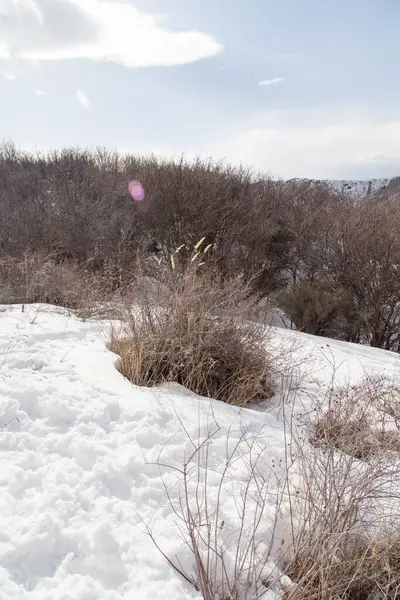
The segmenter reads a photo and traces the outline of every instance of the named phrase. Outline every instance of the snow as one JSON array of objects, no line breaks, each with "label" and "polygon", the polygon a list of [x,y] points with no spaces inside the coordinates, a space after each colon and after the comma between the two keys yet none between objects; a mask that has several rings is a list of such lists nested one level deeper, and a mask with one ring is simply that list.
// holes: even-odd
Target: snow
[{"label": "snow", "polygon": [[382,193],[386,190],[391,180],[390,178],[380,178],[382,179],[360,180],[333,180],[328,183],[339,192],[350,196],[354,198],[360,198],[372,196]]},{"label": "snow", "polygon": [[[197,396],[174,384],[146,390],[132,385],[118,372],[118,358],[106,348],[110,323],[95,320],[83,321],[62,310],[41,305],[0,307],[0,596],[11,600],[138,600],[201,599],[201,594],[175,572],[155,547],[145,528],[149,525],[162,549],[172,559],[176,556],[190,575],[193,569],[192,554],[183,543],[176,525],[177,518],[166,499],[166,489],[170,490],[172,502],[176,498],[174,465],[181,465],[195,441],[200,440],[216,425],[209,452],[211,473],[207,483],[210,502],[217,496],[221,479],[218,466],[230,447],[257,436],[268,450],[261,463],[264,474],[285,460],[284,425],[278,397],[265,410],[239,409]],[[365,373],[399,379],[400,360],[397,354],[314,337],[278,328],[273,333],[276,350],[290,346],[294,362],[305,368],[306,376],[295,393],[299,407],[329,386],[333,373],[341,382],[361,380]],[[226,524],[219,535],[234,539],[235,507],[234,478],[229,477],[222,487],[222,502],[218,518]],[[267,488],[271,498],[258,534],[266,540],[274,519],[275,493],[280,484],[276,475]],[[266,589],[264,600],[278,599],[278,592]],[[155,463],[160,459],[172,467],[163,469]],[[239,461],[236,468],[240,471],[245,463]]]},{"label": "snow", "polygon": [[354,199],[361,198],[374,197],[385,192],[385,190],[389,188],[393,185],[397,185],[397,178],[384,178],[365,180],[326,180],[304,179],[299,178],[291,180],[293,181],[307,182],[311,185],[320,184],[326,185],[338,193],[342,193]]}]

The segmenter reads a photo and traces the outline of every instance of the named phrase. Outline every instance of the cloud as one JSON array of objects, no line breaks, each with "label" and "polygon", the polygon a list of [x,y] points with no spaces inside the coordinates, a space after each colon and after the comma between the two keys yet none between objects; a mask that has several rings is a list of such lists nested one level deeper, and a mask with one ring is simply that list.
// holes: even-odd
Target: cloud
[{"label": "cloud", "polygon": [[294,60],[298,58],[298,54],[296,53],[291,53],[287,52],[289,53],[283,53],[279,55],[279,59],[283,61],[289,61]]},{"label": "cloud", "polygon": [[34,94],[38,96],[47,96],[47,92],[44,91],[39,89],[35,89],[37,90],[34,90]]},{"label": "cloud", "polygon": [[222,46],[211,36],[197,31],[173,31],[167,28],[163,19],[142,12],[129,3],[115,0],[28,0],[17,2],[13,0],[1,0],[0,13],[0,59],[9,60],[43,61],[73,59],[114,62],[131,68],[157,66],[167,66],[185,64],[216,55],[222,50]]},{"label": "cloud", "polygon": [[251,166],[255,169],[285,178],[299,177],[318,178],[356,178],[400,175],[400,120],[380,121],[359,110],[328,110],[275,111],[265,114],[262,121],[241,134],[237,134],[236,141],[230,144],[230,159]]},{"label": "cloud", "polygon": [[16,76],[13,74],[8,72],[0,71],[0,75],[4,78],[8,80],[12,81],[16,79]]},{"label": "cloud", "polygon": [[374,154],[361,154],[358,158],[359,162],[367,164],[380,164],[385,163],[392,164],[398,161],[400,159],[392,156],[385,155],[385,154],[376,153]]},{"label": "cloud", "polygon": [[279,84],[283,82],[283,78],[278,77],[276,78],[268,79],[260,81],[259,84],[261,86],[271,86]]},{"label": "cloud", "polygon": [[88,109],[90,106],[90,102],[85,92],[81,90],[78,90],[76,93],[76,97],[78,101],[83,108]]}]

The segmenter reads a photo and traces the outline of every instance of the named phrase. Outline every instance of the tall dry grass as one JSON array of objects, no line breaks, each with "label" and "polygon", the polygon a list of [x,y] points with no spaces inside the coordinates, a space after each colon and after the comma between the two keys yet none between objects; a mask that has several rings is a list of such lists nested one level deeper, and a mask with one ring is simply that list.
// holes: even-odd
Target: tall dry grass
[{"label": "tall dry grass", "polygon": [[112,336],[111,349],[120,356],[120,368],[122,373],[136,385],[152,386],[166,382],[177,382],[198,394],[218,399],[231,404],[241,405],[269,398],[272,394],[272,361],[268,351],[268,329],[250,320],[257,309],[257,303],[240,277],[223,277],[219,270],[205,265],[202,259],[207,248],[202,249],[196,245],[189,259],[171,255],[171,268],[163,279],[162,296],[156,304],[141,293],[134,293],[121,317],[124,324],[122,333]]},{"label": "tall dry grass", "polygon": [[45,303],[60,306],[75,311],[78,316],[85,318],[97,313],[101,304],[107,302],[111,295],[109,283],[104,276],[94,273],[83,264],[76,261],[69,261],[61,263],[56,262],[53,255],[47,255],[38,252],[26,253],[21,258],[0,257],[0,304],[18,304]]}]

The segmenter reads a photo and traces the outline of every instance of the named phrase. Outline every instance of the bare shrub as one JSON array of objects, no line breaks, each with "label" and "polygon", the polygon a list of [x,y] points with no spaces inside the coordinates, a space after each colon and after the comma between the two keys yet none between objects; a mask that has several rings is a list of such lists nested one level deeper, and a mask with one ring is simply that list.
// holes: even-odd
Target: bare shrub
[{"label": "bare shrub", "polygon": [[[247,170],[208,160],[159,160],[153,157],[131,156],[100,148],[92,151],[69,149],[45,154],[21,152],[10,142],[0,145],[0,205],[2,217],[0,224],[0,250],[5,258],[23,261],[25,255],[40,254],[83,265],[85,270],[103,276],[114,290],[128,287],[138,275],[139,265],[146,275],[159,276],[177,245],[183,243],[191,247],[202,236],[211,249],[204,261],[214,264],[225,277],[242,276],[259,299],[278,298],[278,303],[300,330],[399,352],[400,348],[400,210],[395,198],[385,197],[362,202],[348,198],[322,182],[296,180],[285,182],[259,177]],[[144,203],[133,202],[126,189],[131,178],[140,179],[147,193]]]},{"label": "bare shrub", "polygon": [[[164,491],[175,516],[175,525],[192,560],[182,563],[178,557],[172,558],[164,552],[151,527],[146,525],[147,532],[157,548],[176,571],[199,591],[205,600],[260,600],[269,588],[280,587],[280,573],[271,560],[272,549],[275,542],[275,537],[279,537],[278,517],[274,513],[279,513],[285,482],[279,481],[273,469],[266,468],[269,461],[267,440],[262,428],[252,435],[245,426],[222,428],[214,416],[204,432],[199,428],[200,436],[192,439],[181,420],[188,448],[182,460],[166,463],[162,451],[155,462],[163,472]],[[224,456],[217,456],[213,448],[221,440],[225,451]]]},{"label": "bare shrub", "polygon": [[[300,556],[299,564],[292,564],[293,573],[300,572],[295,578],[299,583],[287,589],[283,596],[285,600],[393,600],[400,598],[400,536],[392,532],[372,540],[362,539],[352,539],[348,532],[337,531],[337,535],[341,540],[341,544],[337,544],[335,550],[339,553],[340,558],[325,556],[313,565],[311,561],[316,559],[314,552],[310,552],[309,561],[304,561],[304,555]],[[315,547],[320,553],[323,549],[319,538]],[[312,551],[311,547],[305,551]]]},{"label": "bare shrub", "polygon": [[330,247],[329,258],[326,262],[324,270],[332,285],[345,289],[352,299],[353,309],[349,316],[352,322],[350,326],[357,322],[359,330],[358,336],[353,329],[351,341],[364,341],[370,345],[388,350],[399,351],[400,289],[400,238],[398,233],[400,224],[400,212],[398,203],[386,201],[376,203],[370,202],[359,202],[338,213],[335,218],[335,226],[331,229],[329,245]]},{"label": "bare shrub", "polygon": [[269,398],[272,394],[272,368],[267,349],[267,329],[249,319],[256,308],[255,300],[249,296],[249,291],[240,278],[223,278],[217,269],[202,270],[195,260],[181,271],[176,268],[166,275],[163,288],[164,294],[161,307],[156,308],[139,294],[131,300],[133,304],[121,317],[125,324],[123,335],[112,335],[111,349],[119,355],[121,372],[136,385],[151,386],[166,382],[175,381],[196,393],[233,404],[240,405]]},{"label": "bare shrub", "polygon": [[[389,486],[399,471],[396,466],[378,459],[365,464],[331,447],[323,452],[315,448],[306,448],[303,440],[290,437],[295,458],[289,455],[284,470],[274,472],[265,460],[269,452],[261,431],[238,435],[230,429],[225,432],[227,452],[217,466],[211,448],[221,429],[217,426],[197,441],[189,438],[191,449],[181,463],[166,464],[161,454],[156,463],[170,474],[163,480],[167,499],[176,517],[176,526],[193,558],[193,568],[166,554],[149,525],[147,531],[156,546],[173,568],[199,591],[206,600],[259,600],[270,588],[287,600],[392,600],[400,597],[400,537],[398,533],[398,491],[394,495]],[[235,497],[236,515],[225,510],[228,495]],[[208,484],[209,478],[214,478],[219,476],[217,494]],[[393,511],[385,505],[385,501],[392,501]]]},{"label": "bare shrub", "polygon": [[315,421],[313,426],[312,443],[325,447],[330,446],[342,452],[361,460],[366,460],[383,452],[400,452],[400,431],[394,416],[399,411],[400,397],[396,390],[386,381],[381,378],[367,378],[360,384],[330,391],[327,398],[315,408]]},{"label": "bare shrub", "polygon": [[[192,439],[181,420],[188,443],[183,459],[178,458],[172,463],[165,462],[161,451],[155,463],[166,470],[163,479],[166,496],[176,518],[175,524],[192,558],[192,563],[166,554],[149,525],[147,531],[156,546],[173,568],[199,591],[206,600],[256,600],[263,598],[268,588],[286,600],[392,600],[400,597],[399,475],[398,456],[393,456],[393,448],[377,441],[377,447],[359,460],[359,449],[338,447],[336,434],[315,444],[309,444],[309,433],[315,431],[319,424],[318,417],[326,399],[316,401],[315,411],[295,417],[292,391],[288,386],[283,406],[287,448],[278,470],[270,456],[263,429],[222,430],[214,416],[212,425]],[[367,379],[363,384],[346,392],[330,390],[332,401],[345,406],[351,396],[369,398],[371,411],[384,406],[384,399],[395,403],[390,386]],[[225,438],[225,451],[222,457],[214,453],[219,436]],[[229,497],[234,498],[235,513],[229,503]]]},{"label": "bare shrub", "polygon": [[307,333],[317,335],[326,335],[332,332],[334,325],[341,316],[346,313],[350,303],[349,298],[344,289],[336,290],[327,285],[322,282],[314,281],[316,282],[301,282],[296,287],[283,291],[278,297],[278,303],[280,308],[284,310],[294,324],[297,330]]},{"label": "bare shrub", "polygon": [[309,332],[395,351],[399,351],[400,293],[399,265],[400,261],[400,240],[399,235],[400,213],[398,203],[392,200],[364,201],[341,197],[320,186],[311,186],[305,182],[294,185],[289,182],[285,188],[284,200],[278,210],[292,234],[289,250],[289,259],[284,269],[288,276],[288,289],[278,296],[282,307],[299,327]]},{"label": "bare shrub", "polygon": [[[394,445],[391,437],[383,436],[378,424],[371,421],[373,413],[377,414],[380,401],[369,381],[345,392],[331,393],[331,403],[325,406],[323,401],[317,401],[316,412],[301,419],[300,426],[294,424],[292,441],[298,480],[289,486],[292,520],[293,544],[284,557],[283,567],[294,584],[284,592],[284,600],[387,600],[400,597],[400,548],[398,503],[399,499],[398,436]],[[311,447],[307,439],[307,430],[312,432]],[[367,408],[361,406],[363,398],[366,402]],[[346,411],[341,416],[339,406]],[[357,418],[362,422],[357,427]]]},{"label": "bare shrub", "polygon": [[21,258],[0,258],[0,302],[7,304],[46,303],[61,306],[75,310],[81,317],[86,317],[96,312],[96,304],[107,299],[109,292],[106,281],[99,276],[86,270],[83,265],[73,262],[55,263],[53,257],[37,254],[26,254]]}]

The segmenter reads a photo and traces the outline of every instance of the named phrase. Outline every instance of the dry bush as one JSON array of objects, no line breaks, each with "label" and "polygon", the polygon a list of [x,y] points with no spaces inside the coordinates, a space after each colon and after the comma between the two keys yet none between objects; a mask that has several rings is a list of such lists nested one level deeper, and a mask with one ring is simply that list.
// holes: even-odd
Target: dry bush
[{"label": "dry bush", "polygon": [[367,378],[360,384],[330,391],[327,398],[315,408],[315,419],[311,441],[315,444],[323,447],[330,446],[342,452],[361,460],[366,460],[383,452],[395,452],[400,453],[400,430],[395,416],[399,414],[400,408],[400,396],[395,388],[382,378]]},{"label": "dry bush", "polygon": [[[268,449],[261,429],[251,434],[229,430],[224,433],[227,452],[216,465],[212,445],[222,433],[217,425],[198,439],[189,438],[191,451],[187,452],[182,462],[165,463],[161,454],[156,463],[170,475],[163,480],[167,500],[174,512],[178,531],[193,557],[193,568],[181,564],[178,557],[170,557],[164,552],[151,527],[147,525],[147,531],[157,548],[176,571],[197,589],[205,600],[258,600],[265,596],[267,589],[285,600],[394,600],[400,597],[400,545],[398,504],[399,496],[387,485],[395,479],[399,482],[398,466],[378,459],[364,465],[354,458],[330,448],[324,452],[312,447],[306,449],[303,440],[290,437],[295,458],[289,455],[281,471],[274,471],[266,460]],[[227,494],[234,497],[237,514],[224,510]],[[216,473],[219,477],[216,494],[208,485],[209,477],[215,483]],[[392,501],[393,510],[385,506],[385,501]]]},{"label": "dry bush", "polygon": [[272,394],[272,365],[267,349],[267,328],[249,320],[255,309],[255,302],[249,295],[249,291],[240,278],[224,279],[218,271],[213,269],[201,270],[196,261],[190,262],[183,272],[176,268],[166,276],[163,288],[162,306],[155,308],[141,293],[131,300],[133,304],[121,317],[125,324],[123,335],[113,335],[110,348],[120,356],[120,369],[125,376],[137,385],[148,386],[174,381],[203,396],[207,396],[233,404],[240,405],[269,398]]},{"label": "dry bush", "polygon": [[[398,453],[400,449],[398,431],[393,431],[385,438],[379,420],[374,422],[373,415],[377,415],[383,399],[392,393],[387,386],[383,392],[377,381],[367,380],[364,384],[345,390],[331,391],[327,406],[326,399],[317,401],[315,412],[300,419],[300,427],[293,423],[292,451],[295,455],[296,476],[289,487],[291,523],[293,544],[283,556],[282,565],[294,584],[284,592],[284,600],[391,600],[400,596],[399,479]],[[311,446],[307,439],[307,430],[312,431]],[[398,436],[393,444],[392,433]],[[367,407],[361,406],[365,400]]]},{"label": "dry bush", "polygon": [[[168,462],[161,451],[155,461],[163,474],[164,489],[167,501],[173,512],[175,527],[182,541],[183,564],[179,556],[169,557],[163,550],[163,543],[158,539],[150,525],[146,524],[146,530],[154,544],[177,573],[197,589],[205,600],[262,600],[268,588],[280,587],[281,573],[271,560],[272,550],[277,538],[281,542],[277,517],[274,517],[274,509],[279,513],[285,481],[279,481],[273,469],[267,467],[269,456],[268,439],[262,427],[252,433],[244,426],[222,428],[214,414],[203,429],[199,422],[198,437],[191,437],[184,424],[177,415],[185,434],[188,449],[183,458]],[[216,454],[214,447],[222,443],[223,456]]]},{"label": "dry bush", "polygon": [[[11,143],[0,144],[0,206],[2,217],[0,224],[0,249],[7,258],[21,260],[32,252],[58,256],[83,265],[86,270],[107,278],[115,290],[134,282],[138,264],[149,269],[147,276],[163,270],[169,255],[180,242],[191,245],[203,235],[212,248],[205,261],[213,261],[223,275],[233,277],[242,274],[260,300],[278,296],[281,305],[300,330],[395,351],[400,351],[400,208],[395,199],[387,198],[359,202],[339,194],[323,182],[297,181],[280,182],[262,176],[257,181],[250,171],[211,161],[167,160],[125,155],[103,149],[88,151],[69,149],[46,154],[21,152]],[[134,203],[128,193],[127,186],[130,179],[140,179],[146,191],[146,202]],[[164,258],[156,270],[148,255]]]},{"label": "dry bush", "polygon": [[296,287],[283,291],[278,297],[278,305],[288,316],[294,324],[297,330],[314,335],[329,335],[338,319],[345,314],[349,307],[349,297],[343,289],[335,290],[328,285],[321,282],[315,281],[313,282],[300,282]]},{"label": "dry bush", "polygon": [[299,328],[318,334],[396,351],[400,348],[399,328],[400,316],[400,277],[399,273],[400,255],[400,215],[399,204],[392,200],[368,201],[337,197],[320,187],[312,190],[304,183],[291,188],[289,182],[284,191],[292,198],[292,206],[285,201],[279,210],[284,212],[286,224],[293,233],[289,254],[290,258],[285,269],[289,276],[288,290],[279,296],[283,307]]},{"label": "dry bush", "polygon": [[19,259],[26,253],[39,252],[50,256],[56,251],[87,265],[88,271],[93,261],[98,264],[103,263],[106,269],[119,267],[124,268],[132,263],[143,240],[139,211],[127,192],[128,180],[134,176],[140,161],[131,166],[132,172],[124,172],[120,157],[113,152],[99,150],[92,152],[70,149],[44,155],[22,153],[10,144],[3,144],[0,148],[0,175],[2,182],[0,193],[0,204],[3,216],[0,225],[0,241],[4,254]]},{"label": "dry bush", "polygon": [[278,203],[274,208],[274,212],[285,225],[285,229],[290,233],[290,242],[286,251],[289,255],[284,270],[291,288],[296,288],[297,284],[302,282],[325,281],[322,276],[329,261],[332,232],[336,225],[338,218],[348,207],[349,201],[325,184],[321,183],[298,180],[299,181],[289,181],[281,185],[281,196]]},{"label": "dry bush", "polygon": [[[288,400],[293,400],[291,389],[287,387],[283,406],[286,437],[286,452],[279,466],[268,460],[269,449],[262,430],[222,431],[214,417],[213,425],[203,433],[199,424],[197,439],[190,437],[183,423],[182,427],[188,438],[188,447],[182,459],[166,464],[161,453],[155,463],[166,470],[163,480],[166,496],[176,518],[175,524],[192,556],[192,562],[167,555],[149,525],[147,531],[156,546],[173,568],[199,591],[205,600],[257,600],[264,597],[267,591],[286,600],[394,600],[400,598],[399,471],[398,458],[380,446],[363,461],[337,447],[336,443],[309,444],[307,432],[315,429],[314,412],[296,418]],[[351,395],[363,389],[364,398],[370,395],[373,408],[391,405],[397,401],[390,388],[369,380],[347,393],[331,394],[345,406]],[[223,456],[215,455],[218,438],[226,440]],[[235,512],[226,500],[234,497]],[[317,401],[317,415],[323,404]]]},{"label": "dry bush", "polygon": [[83,265],[73,262],[55,263],[52,257],[39,254],[25,254],[22,259],[10,258],[0,258],[0,303],[7,304],[43,303],[56,305],[75,310],[80,317],[87,317],[96,313],[98,303],[107,299],[109,295],[109,291],[106,281],[99,276],[86,270]]},{"label": "dry bush", "polygon": [[[283,241],[286,236],[273,217],[279,202],[279,187],[267,179],[255,190],[252,186],[253,174],[246,170],[210,161],[158,160],[153,157],[124,156],[108,150],[83,151],[78,149],[67,149],[44,155],[22,153],[11,144],[3,144],[0,148],[0,175],[2,182],[0,197],[2,220],[0,224],[0,242],[7,255],[18,258],[34,249],[50,255],[55,251],[83,263],[102,265],[107,276],[133,271],[132,267],[139,254],[142,264],[153,239],[166,257],[180,243],[191,245],[204,235],[213,246],[214,259],[218,259],[220,269],[230,273],[264,271],[263,285],[269,284],[283,266],[282,256],[287,254]],[[127,192],[128,181],[133,178],[141,180],[146,192],[145,203],[134,203]]]},{"label": "dry bush", "polygon": [[[378,203],[368,202],[358,202],[337,214],[329,238],[330,251],[324,266],[325,275],[333,286],[345,289],[352,300],[353,309],[349,315],[349,330],[353,330],[350,341],[364,341],[372,346],[390,350],[399,351],[400,345],[399,331],[400,309],[400,238],[399,234],[400,220],[399,203],[383,201]],[[358,335],[354,330],[355,322],[358,326]]]},{"label": "dry bush", "polygon": [[[308,561],[304,561],[304,554],[299,559],[299,564],[293,563],[291,567],[292,578],[294,573],[299,572],[295,577],[299,584],[289,588],[283,595],[284,600],[395,600],[400,598],[400,535],[393,533],[376,538],[372,540],[355,538],[348,533],[339,531],[338,535],[342,543],[336,545],[335,550],[340,552],[340,558],[325,555],[314,563],[316,557],[311,548],[307,549],[310,553]],[[321,553],[323,548],[318,538],[314,547]]]}]

